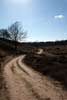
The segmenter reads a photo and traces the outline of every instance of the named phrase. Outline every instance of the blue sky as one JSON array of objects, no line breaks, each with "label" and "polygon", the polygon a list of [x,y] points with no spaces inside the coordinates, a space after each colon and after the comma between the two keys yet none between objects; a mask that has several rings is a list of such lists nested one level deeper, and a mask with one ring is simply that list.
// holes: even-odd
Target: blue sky
[{"label": "blue sky", "polygon": [[22,24],[24,29],[28,32],[28,36],[27,41],[51,41],[58,40],[67,39],[67,18],[66,20],[67,16],[67,0],[1,0],[0,3],[0,28],[6,28],[16,21],[20,21]]}]

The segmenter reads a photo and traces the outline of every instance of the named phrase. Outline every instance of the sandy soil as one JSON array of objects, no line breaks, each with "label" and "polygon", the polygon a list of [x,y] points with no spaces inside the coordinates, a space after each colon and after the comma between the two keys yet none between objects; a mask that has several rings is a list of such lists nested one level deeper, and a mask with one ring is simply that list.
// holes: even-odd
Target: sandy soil
[{"label": "sandy soil", "polygon": [[24,56],[20,56],[20,57],[15,58],[5,65],[4,70],[4,78],[6,82],[6,87],[7,87],[9,92],[10,100],[67,100],[67,92],[62,89],[60,85],[60,87],[55,86],[52,81],[52,80],[47,77],[43,76],[39,73],[35,71],[23,63],[22,58],[23,60]]}]

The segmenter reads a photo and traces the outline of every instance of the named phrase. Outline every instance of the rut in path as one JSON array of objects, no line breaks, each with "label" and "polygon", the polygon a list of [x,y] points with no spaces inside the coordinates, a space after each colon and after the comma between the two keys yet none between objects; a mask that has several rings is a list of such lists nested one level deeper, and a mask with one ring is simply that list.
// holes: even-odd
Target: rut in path
[{"label": "rut in path", "polygon": [[50,80],[46,77],[41,75],[41,74],[26,66],[22,61],[22,60],[24,57],[25,56],[21,56],[19,57],[18,57],[14,59],[7,64],[5,66],[4,73],[4,77],[6,81],[8,89],[10,93],[10,96],[11,100],[67,100],[67,96],[66,95],[67,93],[60,88],[53,85],[51,81],[52,80]]}]

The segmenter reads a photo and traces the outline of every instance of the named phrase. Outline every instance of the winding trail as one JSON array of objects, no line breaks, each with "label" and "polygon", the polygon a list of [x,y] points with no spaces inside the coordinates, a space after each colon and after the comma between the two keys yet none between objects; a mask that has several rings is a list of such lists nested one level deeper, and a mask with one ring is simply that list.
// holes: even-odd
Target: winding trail
[{"label": "winding trail", "polygon": [[23,58],[26,56],[20,56],[16,58],[15,58],[5,65],[4,70],[4,78],[6,82],[6,87],[7,87],[10,94],[10,100],[67,100],[67,92],[66,92],[59,87],[56,87],[49,78],[46,77],[41,75],[41,74],[35,71],[34,70],[23,63]]}]

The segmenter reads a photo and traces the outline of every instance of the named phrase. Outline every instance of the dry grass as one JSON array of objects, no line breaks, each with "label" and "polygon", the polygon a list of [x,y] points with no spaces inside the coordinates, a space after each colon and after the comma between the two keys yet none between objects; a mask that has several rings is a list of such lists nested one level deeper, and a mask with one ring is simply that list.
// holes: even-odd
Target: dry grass
[{"label": "dry grass", "polygon": [[40,72],[44,75],[48,76],[60,82],[65,88],[66,90],[67,88],[67,46],[57,46],[59,47],[55,46],[57,47],[53,46],[55,47],[50,47],[44,48],[44,53],[40,55],[34,54],[28,54],[24,60],[25,63],[36,70]]},{"label": "dry grass", "polygon": [[[67,47],[66,43],[64,42],[62,43],[65,43],[65,45],[57,45],[49,46],[51,45],[45,46],[45,45],[44,43],[41,47],[39,42],[38,44],[37,42],[37,46],[36,43],[24,43],[22,44],[18,43],[18,52],[19,54],[23,54],[23,53],[27,54],[27,55],[24,61],[26,63],[36,70],[40,72],[44,75],[46,75],[54,79],[59,81],[63,84],[66,89],[67,89],[67,77],[66,79],[67,73]],[[7,40],[3,40],[5,41],[0,40],[0,76],[2,76],[3,69],[3,65],[1,68],[1,66],[5,60],[5,59],[9,59],[7,58],[15,54],[14,43],[14,42]],[[41,48],[43,49],[43,53],[39,55],[38,55],[34,53],[38,52],[38,49]],[[0,77],[0,81],[2,80],[1,78],[3,77]],[[61,41],[60,43],[62,44]]]},{"label": "dry grass", "polygon": [[6,52],[1,49],[0,50],[0,100],[9,100],[9,98],[7,94],[6,84],[3,77],[3,64],[5,60],[7,55],[6,56]]},{"label": "dry grass", "polygon": [[0,100],[10,100],[9,95],[8,88],[7,90],[6,83],[3,76],[4,65],[7,61],[8,62],[9,59],[11,59],[11,56],[12,54],[8,52],[8,48],[6,46],[7,50],[3,49],[0,47]]}]

